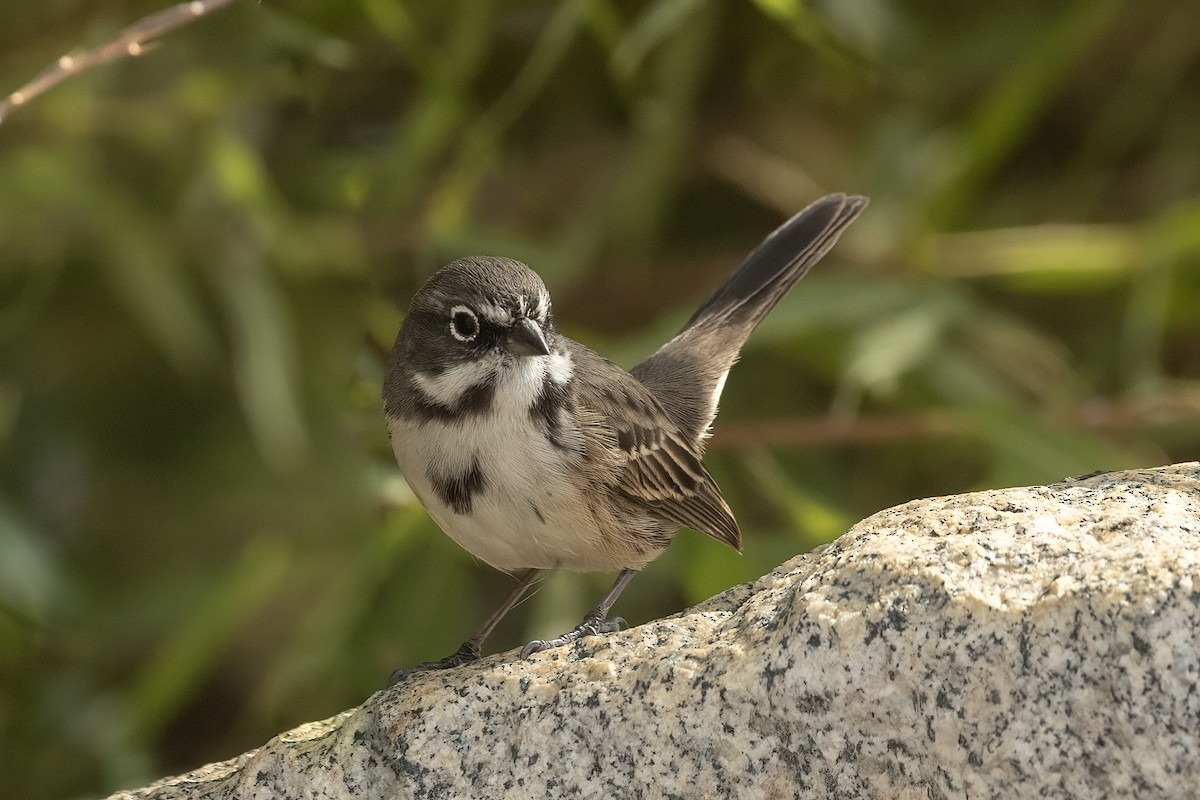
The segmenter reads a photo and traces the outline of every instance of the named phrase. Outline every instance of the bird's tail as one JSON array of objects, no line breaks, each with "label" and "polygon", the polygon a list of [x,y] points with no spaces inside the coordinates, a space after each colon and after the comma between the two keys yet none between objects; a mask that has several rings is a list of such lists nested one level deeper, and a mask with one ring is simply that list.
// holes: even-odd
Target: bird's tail
[{"label": "bird's tail", "polygon": [[834,245],[843,231],[858,217],[869,201],[864,197],[830,193],[799,212],[773,232],[745,258],[726,281],[695,313],[684,327],[684,331],[694,327],[711,325],[747,327],[746,336],[770,312],[777,303]]},{"label": "bird's tail", "polygon": [[869,201],[865,197],[830,194],[809,205],[775,230],[745,258],[713,295],[699,308],[677,336],[631,372],[651,389],[683,430],[697,437],[703,436],[713,418],[726,375],[751,332],[798,280],[830,250],[844,230],[858,217]]}]

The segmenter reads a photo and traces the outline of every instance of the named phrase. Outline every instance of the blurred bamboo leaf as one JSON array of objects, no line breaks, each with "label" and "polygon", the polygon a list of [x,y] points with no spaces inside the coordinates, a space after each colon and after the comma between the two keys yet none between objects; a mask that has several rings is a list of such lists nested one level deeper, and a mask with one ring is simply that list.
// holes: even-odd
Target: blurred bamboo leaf
[{"label": "blurred bamboo leaf", "polygon": [[[1055,398],[1062,394],[1085,393],[1084,382],[1073,372],[1069,354],[1061,343],[1026,325],[1019,324],[1008,316],[995,313],[976,300],[965,310],[958,327],[965,357],[977,361],[997,373],[1009,388],[997,390],[996,397],[1007,397],[1011,390],[1031,398]],[[968,401],[968,397],[960,396],[955,400]],[[977,402],[984,402],[982,395]]]},{"label": "blurred bamboo leaf", "polygon": [[556,69],[560,67],[576,40],[595,0],[565,0],[551,15],[543,31],[537,38],[532,49],[517,74],[483,113],[480,123],[484,124],[493,138],[500,138],[513,124],[544,92]]},{"label": "blurred bamboo leaf", "polygon": [[1154,391],[1161,381],[1163,349],[1167,323],[1172,281],[1175,264],[1170,258],[1160,256],[1133,284],[1129,296],[1120,343],[1121,368],[1126,385],[1138,392]]},{"label": "blurred bamboo leaf", "polygon": [[843,59],[846,55],[830,34],[829,26],[824,18],[814,11],[814,4],[801,0],[754,0],[754,4],[769,16],[777,20],[798,40],[813,48],[828,58],[835,57]]},{"label": "blurred bamboo leaf", "polygon": [[12,435],[14,425],[21,406],[21,395],[16,386],[0,381],[0,445],[6,444]]},{"label": "blurred bamboo leaf", "polygon": [[[415,21],[406,4],[397,0],[359,0],[359,4],[375,29],[395,42],[405,51],[418,51],[423,47]],[[422,63],[426,57],[423,53],[414,60]]]},{"label": "blurred bamboo leaf", "polygon": [[[598,594],[595,580],[592,576],[556,571],[545,574],[525,603],[529,606],[527,629],[529,638],[549,638],[578,625],[581,615],[578,609],[586,609],[595,605],[604,590],[600,589]],[[496,598],[497,606],[501,598]]]},{"label": "blurred bamboo leaf", "polygon": [[492,1],[459,0],[455,5],[458,14],[444,41],[435,46],[410,53],[421,80],[376,181],[377,199],[392,213],[410,212],[420,189],[426,186],[432,166],[459,141],[472,106],[468,96],[469,85],[478,76],[487,47],[494,34]]},{"label": "blurred bamboo leaf", "polygon": [[68,582],[47,547],[45,538],[20,521],[8,505],[4,497],[0,495],[0,615],[15,617],[23,625],[41,626],[47,624],[51,610],[61,603],[67,591]]},{"label": "blurred bamboo leaf", "polygon": [[802,488],[789,478],[788,474],[778,460],[765,450],[746,451],[741,458],[741,463],[749,472],[762,496],[791,522],[795,538],[799,540],[799,547],[804,550],[840,535],[856,521]]},{"label": "blurred bamboo leaf", "polygon": [[[720,9],[716,3],[698,6],[688,16],[689,24],[678,29],[678,34],[667,41],[650,69],[650,88],[638,96],[633,111],[634,130],[630,150],[608,198],[608,212],[605,219],[617,251],[626,254],[644,252],[662,224],[669,197],[669,189],[681,166],[687,135],[710,59]],[[688,7],[687,0],[660,0],[654,9]],[[674,12],[663,11],[670,21],[679,22]]]},{"label": "blurred bamboo leaf", "polygon": [[1065,10],[1023,54],[1017,57],[995,86],[980,102],[960,137],[957,170],[931,202],[930,213],[941,227],[957,228],[965,214],[976,205],[978,193],[1033,125],[1036,118],[1050,103],[1073,69],[1108,29],[1124,4],[1118,0],[1081,0]]},{"label": "blurred bamboo leaf", "polygon": [[218,663],[223,649],[237,632],[251,620],[284,579],[292,559],[290,551],[278,538],[261,536],[250,542],[241,559],[221,580],[215,582],[209,594],[195,607],[193,616],[166,639],[138,677],[132,690],[131,707],[131,733],[136,739],[144,740],[154,735],[193,694],[209,669]]},{"label": "blurred bamboo leaf", "polygon": [[311,450],[304,421],[299,391],[295,335],[287,315],[287,307],[261,261],[262,254],[240,242],[230,241],[225,249],[222,268],[217,272],[217,286],[229,316],[232,338],[232,364],[242,406],[263,456],[277,470],[284,471],[295,468],[299,462],[308,458]]},{"label": "blurred bamboo leaf", "polygon": [[930,359],[924,366],[923,378],[937,394],[951,404],[968,408],[1020,408],[1024,398],[1019,388],[992,364],[979,358],[977,354],[960,347],[945,347],[936,359]]},{"label": "blurred bamboo leaf", "polygon": [[463,228],[469,207],[501,145],[500,141],[508,130],[536,99],[566,55],[581,29],[591,0],[570,0],[560,5],[516,76],[485,111],[474,119],[465,134],[454,169],[449,172],[435,195],[429,211],[429,227],[435,238],[441,239]]},{"label": "blurred bamboo leaf", "polygon": [[1191,198],[1170,204],[1158,218],[1149,233],[1152,242],[1161,243],[1165,251],[1173,256],[1181,258],[1200,254],[1200,199]]},{"label": "blurred bamboo leaf", "polygon": [[[874,275],[864,281],[861,276],[844,274],[837,264],[821,264],[822,272],[806,278],[797,288],[782,299],[775,311],[764,320],[750,340],[750,347],[777,345],[800,336],[829,328],[860,329],[906,312],[923,303],[927,303],[938,288],[929,282],[919,283]],[[687,318],[680,315],[679,325]]]},{"label": "blurred bamboo leaf", "polygon": [[327,34],[317,26],[304,23],[294,16],[277,13],[271,6],[262,6],[259,10],[265,28],[274,44],[283,46],[302,53],[317,63],[336,69],[348,69],[354,64],[354,50],[351,44],[338,37]]},{"label": "blurred bamboo leaf", "polygon": [[[426,524],[426,513],[411,496],[406,507],[396,510],[354,547],[352,555],[345,567],[332,574],[327,570],[328,559],[313,559],[307,577],[289,576],[291,582],[302,581],[313,588],[306,612],[287,644],[260,677],[265,687],[258,698],[258,713],[267,714],[290,695],[329,680],[328,676],[338,672],[347,652],[357,651],[365,620],[369,619],[380,597],[401,572],[404,557],[424,543],[419,528]],[[377,666],[373,660],[364,660],[350,677],[361,677],[371,681],[370,671]],[[374,680],[381,681],[386,677],[387,668],[376,669]],[[439,602],[454,602],[448,598],[439,598]]]},{"label": "blurred bamboo leaf", "polygon": [[108,278],[117,297],[121,299],[180,374],[195,375],[213,362],[217,350],[215,337],[201,307],[201,301],[187,279],[177,254],[160,232],[141,230],[131,222],[137,217],[131,209],[122,208],[117,198],[109,198],[104,227],[97,232],[108,252]]},{"label": "blurred bamboo leaf", "polygon": [[620,81],[629,81],[641,71],[650,53],[679,32],[706,4],[706,0],[655,0],[629,28],[611,55],[612,70]]},{"label": "blurred bamboo leaf", "polygon": [[268,179],[257,155],[237,136],[228,134],[214,137],[209,154],[213,186],[223,199],[232,205],[255,210],[268,206]]},{"label": "blurred bamboo leaf", "polygon": [[1027,483],[1050,483],[1100,470],[1112,469],[1116,465],[1135,465],[1144,463],[1142,454],[1101,439],[1086,431],[1073,430],[1054,420],[1048,420],[1022,410],[997,408],[975,414],[975,431],[977,436],[995,450],[997,457],[987,478],[988,485],[1005,486]]},{"label": "blurred bamboo leaf", "polygon": [[907,312],[885,319],[865,328],[855,339],[853,354],[845,369],[844,376],[847,388],[856,392],[860,390],[890,394],[897,390],[900,378],[931,358],[938,346],[950,321],[950,310],[932,303],[928,303]]},{"label": "blurred bamboo leaf", "polygon": [[[730,586],[733,582],[753,580],[761,574],[752,559],[697,533],[684,530],[671,544],[671,554],[674,564],[668,563],[659,567],[669,576],[673,574],[682,576],[683,600],[689,606],[702,602]],[[747,551],[758,546],[758,542],[746,542],[744,546]],[[795,547],[794,542],[789,542],[789,547]]]},{"label": "blurred bamboo leaf", "polygon": [[[62,274],[62,258],[46,258],[39,263],[31,263],[19,274],[8,276],[7,285],[0,288],[4,295],[0,308],[0,343],[15,337],[33,323],[52,300]],[[0,423],[0,431],[5,427]]]},{"label": "blurred bamboo leaf", "polygon": [[[990,230],[940,235],[934,239],[933,270],[942,275],[969,277],[1000,274],[1011,275],[1036,274],[1058,276],[1056,284],[1062,286],[1065,280],[1095,280],[1095,273],[1122,273],[1142,266],[1143,238],[1141,232],[1128,226],[1102,225],[1042,225],[1034,227]],[[1078,272],[1089,273],[1083,276],[1069,275]]]},{"label": "blurred bamboo leaf", "polygon": [[1076,218],[1094,213],[1097,202],[1104,194],[1104,187],[1118,180],[1122,162],[1141,145],[1139,141],[1147,132],[1144,125],[1130,124],[1130,120],[1153,120],[1171,100],[1172,94],[1186,78],[1195,58],[1195,31],[1200,25],[1200,5],[1185,3],[1171,8],[1165,8],[1155,21],[1155,30],[1147,35],[1128,65],[1114,73],[1115,82],[1096,98],[1098,107],[1093,121],[1085,128],[1083,142],[1070,156],[1063,168],[1061,178],[1047,202],[1049,208],[1071,209]]}]

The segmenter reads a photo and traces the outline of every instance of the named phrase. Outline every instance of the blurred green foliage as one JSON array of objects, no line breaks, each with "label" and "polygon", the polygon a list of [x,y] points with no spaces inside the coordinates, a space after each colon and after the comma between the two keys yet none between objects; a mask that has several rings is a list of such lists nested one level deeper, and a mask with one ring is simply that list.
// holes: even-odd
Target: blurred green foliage
[{"label": "blurred green foliage", "polygon": [[[729,383],[709,462],[745,527],[744,557],[687,532],[629,589],[617,610],[635,624],[679,609],[835,536],[867,513],[911,498],[1197,458],[1200,438],[1200,5],[1190,1],[972,4],[674,0],[484,1],[240,2],[173,33],[145,57],[99,67],[15,110],[0,130],[0,794],[28,799],[94,795],[239,753],[287,727],[350,707],[381,685],[393,667],[447,654],[507,592],[511,579],[480,566],[436,531],[399,478],[387,447],[379,399],[381,364],[408,296],[440,262],[478,251],[525,259],[547,278],[564,331],[631,365],[669,336],[734,263],[780,220],[827,190],[866,193],[874,202],[833,253],[766,321]],[[104,43],[124,26],[167,5],[157,0],[61,0],[0,5],[0,94],[15,90],[63,53]],[[500,628],[490,646],[502,650],[573,625],[611,577],[556,575]]]}]

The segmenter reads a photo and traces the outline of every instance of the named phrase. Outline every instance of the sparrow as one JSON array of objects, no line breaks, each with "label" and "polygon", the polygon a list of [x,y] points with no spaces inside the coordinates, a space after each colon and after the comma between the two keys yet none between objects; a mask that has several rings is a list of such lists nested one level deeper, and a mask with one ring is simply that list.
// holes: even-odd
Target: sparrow
[{"label": "sparrow", "polygon": [[393,684],[415,671],[453,667],[480,658],[483,643],[504,615],[526,596],[541,570],[618,571],[610,591],[576,628],[555,638],[527,643],[521,657],[585,637],[618,631],[623,621],[608,612],[637,571],[661,554],[681,527],[691,528],[741,551],[739,525],[701,459],[725,380],[748,336],[792,286],[825,255],[869,202],[863,197],[831,193],[805,208],[768,236],[694,314],[677,335],[630,372],[556,330],[549,293],[540,277],[524,263],[499,257],[467,257],[439,269],[414,296],[387,361],[382,396],[392,451],[410,487],[440,528],[459,545],[494,568],[520,576],[512,594],[452,656],[392,673]]}]

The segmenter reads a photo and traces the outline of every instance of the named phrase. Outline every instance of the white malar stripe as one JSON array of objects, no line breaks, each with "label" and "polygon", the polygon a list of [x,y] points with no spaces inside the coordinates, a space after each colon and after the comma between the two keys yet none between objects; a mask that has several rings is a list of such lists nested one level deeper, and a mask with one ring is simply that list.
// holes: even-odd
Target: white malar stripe
[{"label": "white malar stripe", "polygon": [[488,360],[477,360],[458,364],[437,374],[417,372],[413,376],[418,389],[429,399],[446,407],[454,407],[466,392],[488,380],[495,372],[496,364]]},{"label": "white malar stripe", "polygon": [[458,364],[437,374],[417,372],[414,376],[417,387],[427,398],[447,408],[454,408],[464,395],[494,377],[498,380],[495,396],[497,413],[526,414],[533,403],[540,395],[544,381],[547,376],[557,385],[565,386],[573,376],[573,361],[566,351],[545,356],[517,357],[514,364],[507,358],[503,360],[488,358]]},{"label": "white malar stripe", "polygon": [[571,379],[573,375],[573,362],[568,351],[564,351],[560,353],[553,353],[546,358],[548,375],[553,382],[560,386],[565,386]]}]

